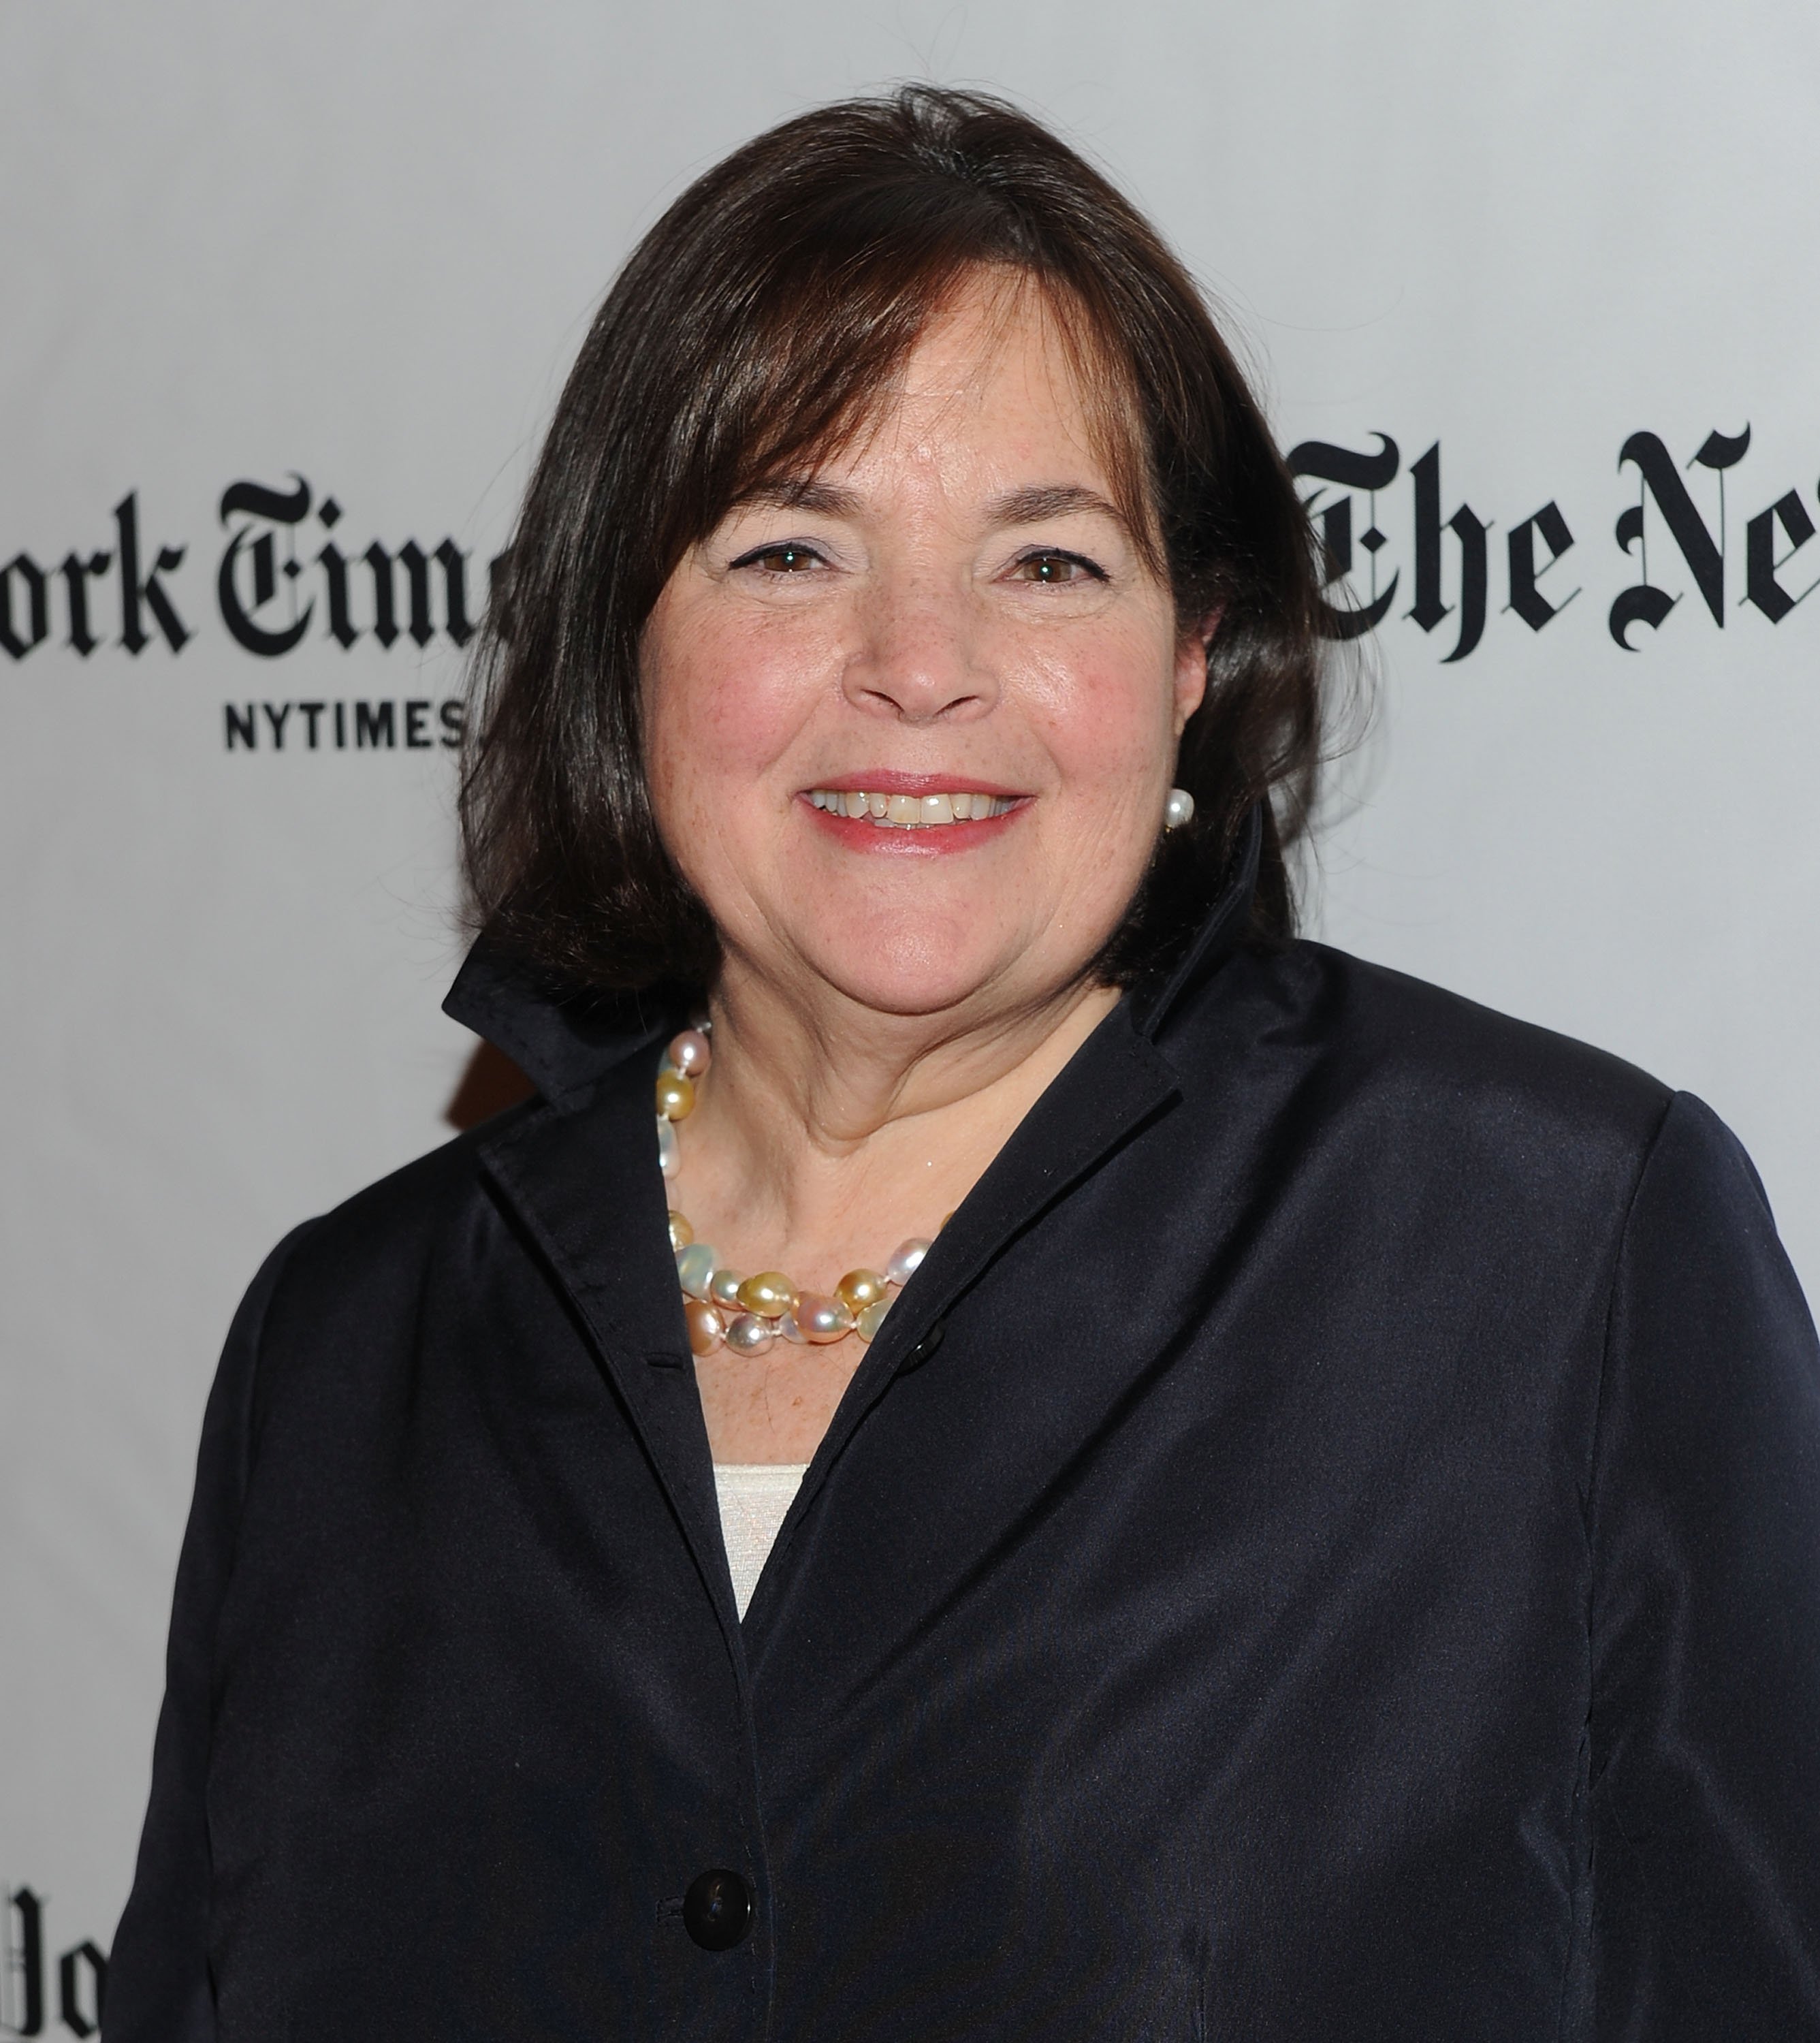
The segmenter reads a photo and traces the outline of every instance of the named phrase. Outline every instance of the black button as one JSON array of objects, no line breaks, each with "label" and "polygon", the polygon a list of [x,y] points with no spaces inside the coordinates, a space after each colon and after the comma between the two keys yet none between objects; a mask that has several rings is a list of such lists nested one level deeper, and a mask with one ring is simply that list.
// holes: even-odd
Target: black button
[{"label": "black button", "polygon": [[906,1370],[918,1367],[928,1362],[941,1346],[944,1333],[944,1323],[939,1320],[933,1324],[907,1356],[902,1366]]},{"label": "black button", "polygon": [[701,1873],[689,1886],[683,1902],[684,1922],[690,1938],[702,1949],[716,1952],[730,1949],[741,1942],[749,1932],[753,1918],[753,1897],[749,1886],[738,1872],[724,1869],[711,1869]]}]

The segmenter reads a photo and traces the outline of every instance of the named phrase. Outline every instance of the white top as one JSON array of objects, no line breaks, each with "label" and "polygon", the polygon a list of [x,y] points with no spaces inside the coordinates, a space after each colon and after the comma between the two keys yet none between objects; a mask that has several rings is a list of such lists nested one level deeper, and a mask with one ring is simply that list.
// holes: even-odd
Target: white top
[{"label": "white top", "polygon": [[715,1486],[726,1547],[738,1614],[743,1620],[760,1575],[806,1472],[807,1464],[734,1465],[714,1464]]}]

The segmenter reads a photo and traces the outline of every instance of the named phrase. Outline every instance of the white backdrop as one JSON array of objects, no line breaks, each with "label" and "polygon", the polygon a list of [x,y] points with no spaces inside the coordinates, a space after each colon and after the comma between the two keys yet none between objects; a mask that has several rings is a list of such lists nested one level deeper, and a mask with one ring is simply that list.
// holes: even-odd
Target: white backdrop
[{"label": "white backdrop", "polygon": [[[434,1143],[473,1043],[437,1011],[453,967],[451,762],[439,706],[459,688],[443,542],[463,555],[470,618],[561,374],[611,271],[669,197],[736,140],[815,101],[916,75],[1010,91],[1085,144],[1159,220],[1224,305],[1263,377],[1282,439],[1384,457],[1375,495],[1343,462],[1307,481],[1363,600],[1387,589],[1375,730],[1345,770],[1316,883],[1315,926],[1328,939],[1615,1049],[1709,1099],[1752,1148],[1810,1289],[1820,1282],[1815,763],[1820,757],[1820,603],[1782,608],[1818,579],[1820,180],[1813,174],[1820,16],[1807,0],[1535,0],[1519,9],[1446,0],[876,4],[783,11],[720,0],[506,9],[468,0],[166,0],[157,8],[13,3],[0,11],[0,831],[3,831],[4,1225],[0,1274],[0,1888],[10,1900],[0,2035],[27,2027],[28,1961],[42,1951],[46,2033],[90,2018],[91,1960],[74,1960],[66,2010],[57,1959],[89,1941],[104,1955],[127,1887],[148,1777],[170,1585],[213,1358],[238,1293],[280,1232]],[[1472,563],[1484,546],[1483,637],[1458,659]],[[328,544],[350,562],[345,649],[332,634]],[[374,586],[394,585],[393,641],[375,637]]]}]

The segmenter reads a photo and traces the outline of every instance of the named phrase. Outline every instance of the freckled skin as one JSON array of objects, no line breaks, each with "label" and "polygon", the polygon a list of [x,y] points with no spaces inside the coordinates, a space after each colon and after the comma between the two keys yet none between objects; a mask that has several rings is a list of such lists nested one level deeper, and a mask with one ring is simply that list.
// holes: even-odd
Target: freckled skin
[{"label": "freckled skin", "polygon": [[[876,421],[815,473],[820,497],[739,507],[677,566],[648,622],[642,650],[648,775],[660,831],[722,933],[725,967],[713,996],[714,1061],[686,1124],[672,1202],[739,1268],[779,1268],[818,1290],[935,1225],[964,1196],[1031,1103],[1113,1002],[1087,969],[1129,903],[1159,831],[1179,732],[1204,689],[1205,632],[1180,636],[1171,600],[1123,524],[1061,341],[1037,299],[971,290],[929,327]],[[819,1350],[777,1344],[763,1358],[708,1357],[697,1371],[718,1460],[806,1459],[864,1351],[856,1336]],[[817,786],[863,784],[867,768],[987,784],[1025,799],[982,843],[948,856],[879,856],[842,842],[805,798]],[[1034,491],[1075,496],[1032,516]]]}]

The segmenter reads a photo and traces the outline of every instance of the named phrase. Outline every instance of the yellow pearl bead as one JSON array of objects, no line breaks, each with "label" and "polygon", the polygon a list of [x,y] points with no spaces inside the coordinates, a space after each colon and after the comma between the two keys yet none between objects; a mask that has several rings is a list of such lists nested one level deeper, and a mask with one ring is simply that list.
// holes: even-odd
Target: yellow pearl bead
[{"label": "yellow pearl bead", "polygon": [[860,1338],[869,1343],[876,1338],[891,1308],[891,1301],[888,1296],[870,1304],[857,1315],[856,1325]]},{"label": "yellow pearl bead", "polygon": [[840,1340],[853,1329],[853,1315],[839,1298],[810,1293],[799,1294],[794,1317],[805,1340],[813,1344],[823,1344]]},{"label": "yellow pearl bead", "polygon": [[684,1215],[675,1209],[669,1209],[668,1217],[670,1244],[673,1251],[689,1246],[695,1240],[692,1227]]},{"label": "yellow pearl bead", "polygon": [[725,1324],[718,1311],[711,1305],[691,1297],[684,1301],[684,1311],[691,1349],[697,1357],[707,1355],[722,1341]]},{"label": "yellow pearl bead", "polygon": [[695,1105],[695,1089],[692,1081],[681,1072],[660,1072],[655,1084],[657,1113],[667,1121],[676,1121],[687,1117]]},{"label": "yellow pearl bead", "polygon": [[768,1318],[779,1318],[795,1308],[798,1294],[787,1276],[779,1271],[767,1271],[754,1275],[739,1285],[737,1301],[745,1311]]},{"label": "yellow pearl bead", "polygon": [[856,1315],[887,1296],[886,1281],[879,1272],[863,1267],[847,1272],[838,1282],[835,1290],[841,1301]]}]

